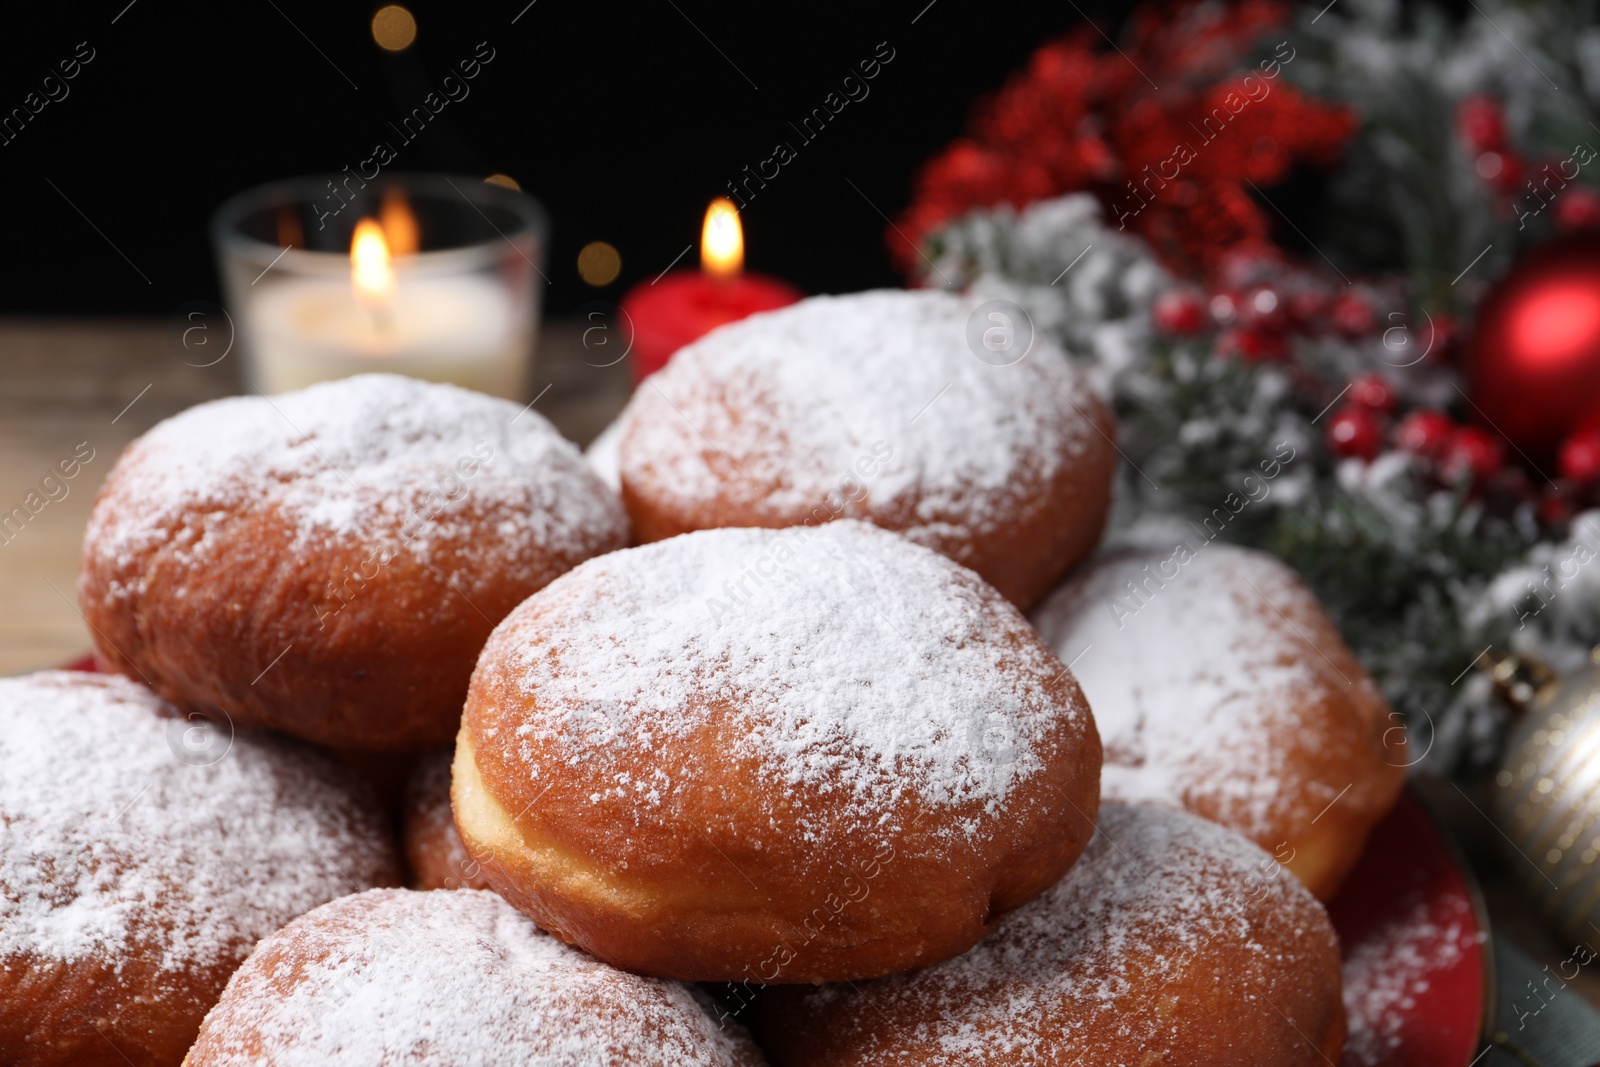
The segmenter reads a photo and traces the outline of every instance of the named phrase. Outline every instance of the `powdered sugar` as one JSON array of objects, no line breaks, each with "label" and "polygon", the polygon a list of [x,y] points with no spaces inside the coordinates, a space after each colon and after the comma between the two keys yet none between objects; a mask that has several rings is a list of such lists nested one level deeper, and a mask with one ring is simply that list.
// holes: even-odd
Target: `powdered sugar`
[{"label": "powdered sugar", "polygon": [[683,985],[623,973],[560,943],[490,892],[379,890],[337,900],[303,917],[267,941],[234,977],[222,1001],[208,1017],[191,1058],[198,1067],[257,1064],[369,1067],[375,1064],[459,1064],[474,1067],[573,1067],[678,1064],[706,1067],[757,1067],[761,1057],[736,1028],[720,1030]]},{"label": "powdered sugar", "polygon": [[185,971],[243,957],[255,941],[294,916],[336,896],[386,882],[399,873],[379,814],[361,805],[334,780],[338,772],[322,758],[275,741],[239,735],[222,759],[209,765],[189,765],[178,758],[184,731],[194,728],[141,686],[120,678],[61,672],[0,680],[0,966],[15,967],[24,956],[72,963],[94,955],[114,959],[133,950],[165,971]]},{"label": "powdered sugar", "polygon": [[[1315,603],[1290,569],[1265,555],[1213,542],[1195,550],[1118,549],[1104,554],[1050,596],[1031,616],[1045,639],[1073,668],[1094,713],[1104,746],[1103,795],[1110,800],[1186,807],[1199,795],[1219,805],[1217,819],[1251,837],[1267,832],[1282,812],[1289,786],[1304,789],[1286,763],[1309,687],[1348,685],[1278,612],[1280,608],[1293,614]],[[1347,783],[1332,783],[1324,804]]]},{"label": "powdered sugar", "polygon": [[1029,493],[1099,439],[1085,414],[1094,401],[1059,349],[1040,335],[1020,363],[996,367],[977,358],[967,338],[976,300],[936,291],[876,291],[836,297],[816,297],[724,327],[678,352],[667,367],[639,388],[625,415],[619,462],[624,484],[650,484],[650,493],[689,513],[730,497],[758,511],[809,511],[841,496],[852,505],[844,513],[863,518],[896,517],[892,525],[923,544],[980,536],[1030,507]]},{"label": "powdered sugar", "polygon": [[[805,995],[802,1007],[809,1024],[835,1031],[852,1053],[833,1062],[923,1064],[935,1048],[941,1063],[1057,1064],[1079,1055],[1084,1063],[1133,1062],[1103,1057],[1139,1051],[1147,1062],[1179,1063],[1204,1058],[1180,1044],[1194,1023],[1214,1027],[1211,1015],[1223,1000],[1270,1016],[1261,999],[1290,1012],[1336,993],[1331,973],[1338,949],[1321,908],[1292,877],[1260,878],[1273,860],[1243,838],[1185,813],[1110,804],[1101,809],[1098,831],[1080,860],[1056,886],[1002,920],[997,931],[970,952],[934,967],[856,987],[833,986]],[[1203,998],[1220,982],[1224,987],[1184,1020],[1183,991]],[[1311,975],[1324,974],[1320,991]]]},{"label": "powdered sugar", "polygon": [[786,530],[707,530],[591,560],[547,587],[510,616],[489,639],[478,674],[503,672],[533,702],[514,739],[502,738],[536,780],[551,773],[550,759],[603,776],[605,788],[648,810],[669,794],[692,793],[694,782],[604,776],[614,754],[648,752],[671,737],[690,736],[730,706],[738,711],[741,735],[773,785],[832,795],[829,828],[872,826],[904,792],[940,808],[976,801],[988,813],[1001,809],[1016,783],[1040,772],[1042,744],[1067,720],[1083,723],[1088,709],[1064,704],[1044,688],[1062,674],[1061,664],[1033,639],[1019,613],[972,573],[893,534],[849,520]]},{"label": "powdered sugar", "polygon": [[510,554],[503,544],[538,543],[559,554],[584,555],[625,525],[619,504],[583,460],[541,415],[512,403],[450,386],[376,373],[346,379],[275,397],[237,397],[202,404],[160,424],[128,448],[112,477],[111,490],[96,508],[87,537],[88,550],[116,559],[166,543],[171,538],[176,551],[209,564],[208,535],[232,512],[244,509],[274,510],[291,524],[295,540],[287,550],[299,551],[330,539],[391,548],[425,560],[436,536],[483,553]]},{"label": "powdered sugar", "polygon": [[1450,967],[1462,954],[1462,940],[1475,925],[1468,897],[1448,898],[1448,906],[1455,916],[1438,914],[1440,897],[1429,898],[1415,889],[1393,909],[1394,915],[1377,929],[1364,934],[1347,955],[1343,965],[1344,996],[1349,1032],[1341,1063],[1350,1067],[1378,1067],[1389,1062],[1403,1042],[1403,1032],[1420,995],[1429,989],[1429,976]]}]

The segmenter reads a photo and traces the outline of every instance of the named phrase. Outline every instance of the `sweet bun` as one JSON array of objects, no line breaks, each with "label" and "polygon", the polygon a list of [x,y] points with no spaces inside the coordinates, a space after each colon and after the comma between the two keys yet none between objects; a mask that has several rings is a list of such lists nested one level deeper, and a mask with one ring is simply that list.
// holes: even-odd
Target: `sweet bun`
[{"label": "sweet bun", "polygon": [[969,567],[1022,608],[1031,605],[1098,542],[1108,511],[1116,457],[1111,416],[1056,346],[1040,335],[1015,363],[1000,366],[974,338],[993,325],[974,299],[925,289],[817,297],[720,328],[678,352],[665,369],[640,385],[623,416],[618,456],[622,494],[640,543],[713,527],[788,527],[852,516],[898,532]]},{"label": "sweet bun", "polygon": [[343,768],[295,743],[239,733],[180,716],[147,689],[125,679],[79,673],[51,672],[0,681],[0,1060],[10,1067],[171,1067],[181,1061],[205,1014],[256,942],[299,914],[345,893],[399,883],[400,871],[388,828],[367,794],[349,786]]},{"label": "sweet bun", "polygon": [[78,595],[104,666],[147,681],[166,698],[188,710],[224,709],[237,725],[270,727],[340,749],[407,751],[445,743],[453,736],[473,663],[490,629],[518,602],[582,560],[627,544],[629,530],[619,502],[573,447],[536,413],[504,400],[397,376],[364,375],[276,397],[239,397],[202,404],[158,425],[124,451],[97,499],[87,531]]},{"label": "sweet bun", "polygon": [[402,1067],[406,1065],[469,1064],[475,1067],[658,1067],[762,1067],[762,1056],[738,1026],[720,1029],[686,986],[622,973],[550,938],[492,892],[376,890],[341,898],[302,916],[265,940],[235,976],[208,1017],[185,1063],[190,1067]]},{"label": "sweet bun", "polygon": [[706,530],[589,561],[525,602],[494,630],[474,674],[456,750],[452,801],[464,842],[494,888],[555,935],[631,972],[694,980],[804,982],[871,977],[936,962],[969,948],[1005,913],[1045,890],[1073,863],[1094,829],[1100,754],[1094,723],[1074,680],[1014,607],[973,573],[894,534],[848,519],[811,528]]},{"label": "sweet bun", "polygon": [[1359,857],[1370,829],[1391,808],[1402,786],[1407,762],[1404,737],[1384,700],[1308,587],[1285,564],[1264,553],[1219,543],[1164,548],[1124,547],[1104,553],[1050,596],[1031,616],[1044,639],[1074,667],[1094,710],[1105,747],[1104,798],[1183,808],[1239,832],[1278,857],[1321,899],[1328,900]]},{"label": "sweet bun", "polygon": [[1318,1067],[1337,1062],[1345,1034],[1338,941],[1322,906],[1264,852],[1234,833],[1181,812],[1107,804],[1101,810],[1099,831],[1080,861],[1057,886],[1002,921],[997,931],[970,952],[939,966],[862,985],[772,991],[763,1006],[762,1031],[776,1067],[1003,1067],[1038,1064]]},{"label": "sweet bun", "polygon": [[466,851],[455,825],[450,798],[453,749],[447,746],[429,751],[420,756],[406,786],[402,807],[402,834],[405,857],[415,876],[414,885],[419,889],[489,888],[477,864]]}]

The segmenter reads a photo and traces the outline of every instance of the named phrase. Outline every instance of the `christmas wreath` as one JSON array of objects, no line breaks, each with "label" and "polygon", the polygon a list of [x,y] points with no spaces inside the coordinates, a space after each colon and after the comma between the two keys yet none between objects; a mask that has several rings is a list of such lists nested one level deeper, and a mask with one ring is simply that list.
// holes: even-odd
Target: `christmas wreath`
[{"label": "christmas wreath", "polygon": [[1600,38],[1591,4],[1517,6],[1478,0],[1465,20],[1376,0],[1347,0],[1319,9],[1250,0],[1152,5],[1135,12],[1115,44],[1091,28],[1039,48],[1025,69],[975,110],[968,132],[921,169],[910,205],[885,238],[918,283],[962,287],[1014,301],[1094,374],[1118,412],[1123,455],[1115,536],[1229,540],[1273,550],[1311,581],[1435,768],[1453,773],[1480,765],[1495,753],[1504,716],[1487,677],[1471,669],[1491,644],[1534,654],[1559,671],[1578,667],[1600,635],[1600,438],[1600,86]]}]

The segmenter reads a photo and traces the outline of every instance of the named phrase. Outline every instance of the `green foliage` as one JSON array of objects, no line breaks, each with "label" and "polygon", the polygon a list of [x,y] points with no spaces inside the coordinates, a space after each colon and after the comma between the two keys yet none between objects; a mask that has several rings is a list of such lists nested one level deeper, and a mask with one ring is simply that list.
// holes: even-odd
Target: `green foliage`
[{"label": "green foliage", "polygon": [[[1393,706],[1409,720],[1436,722],[1464,697],[1456,680],[1489,641],[1504,642],[1515,619],[1509,612],[1494,616],[1492,627],[1466,625],[1463,618],[1491,579],[1524,557],[1538,531],[1486,512],[1464,485],[1452,491],[1434,486],[1403,454],[1391,453],[1374,465],[1350,464],[1343,473],[1312,422],[1320,413],[1282,370],[1215,358],[1197,346],[1158,347],[1146,365],[1119,380],[1115,401],[1123,447],[1136,471],[1123,480],[1125,520],[1159,514],[1183,520],[1194,530],[1234,491],[1245,497],[1264,483],[1261,464],[1289,444],[1295,455],[1258,503],[1243,507],[1221,530],[1221,540],[1271,551],[1297,569],[1317,593],[1353,649]],[[1450,765],[1472,758],[1464,745],[1438,753]]]},{"label": "green foliage", "polygon": [[[1583,142],[1600,148],[1600,36],[1594,0],[1550,0],[1536,4],[1478,0],[1463,20],[1428,5],[1406,10],[1391,0],[1349,0],[1319,13],[1320,5],[1302,10],[1294,42],[1300,54],[1286,69],[1291,80],[1317,97],[1345,102],[1357,109],[1363,123],[1332,183],[1332,207],[1318,245],[1348,273],[1401,269],[1408,277],[1415,301],[1432,312],[1467,313],[1483,282],[1502,274],[1519,252],[1553,232],[1553,214],[1539,197],[1565,184],[1553,168]],[[1485,94],[1504,107],[1510,151],[1527,169],[1511,189],[1496,191],[1480,176],[1456,134],[1456,108],[1472,94]],[[1600,188],[1600,161],[1568,179]],[[1471,273],[1461,284],[1455,281],[1471,264]]]}]

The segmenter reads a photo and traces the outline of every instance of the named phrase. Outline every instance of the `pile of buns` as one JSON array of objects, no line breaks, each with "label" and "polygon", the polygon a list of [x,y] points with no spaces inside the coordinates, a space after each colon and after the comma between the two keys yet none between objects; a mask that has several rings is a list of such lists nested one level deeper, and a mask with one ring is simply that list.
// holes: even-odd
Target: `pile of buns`
[{"label": "pile of buns", "polygon": [[585,457],[534,410],[447,386],[379,375],[200,405],[130,444],[95,501],[78,590],[103,674],[51,672],[0,681],[0,1062],[17,1065],[449,1064],[642,1065],[1314,1064],[1336,1060],[1345,1035],[1337,940],[1323,909],[1401,788],[1405,753],[1382,700],[1302,581],[1271,557],[1202,540],[1096,549],[1108,520],[1117,455],[1113,417],[1061,352],[1039,338],[1023,361],[996,367],[968,349],[969,300],[949,293],[884,292],[815,299],[725,327],[685,349],[639,389],[611,434],[610,464]]}]

